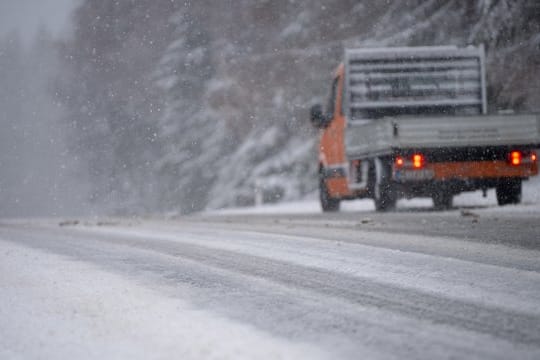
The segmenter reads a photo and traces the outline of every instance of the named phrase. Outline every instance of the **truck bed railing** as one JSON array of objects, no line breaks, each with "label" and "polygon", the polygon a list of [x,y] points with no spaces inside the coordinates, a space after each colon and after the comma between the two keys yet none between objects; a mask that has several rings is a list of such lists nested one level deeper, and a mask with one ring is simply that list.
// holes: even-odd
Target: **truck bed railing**
[{"label": "truck bed railing", "polygon": [[[485,89],[484,60],[484,51],[482,47],[459,48],[451,47],[430,47],[367,49],[346,49],[345,54],[345,103],[348,119],[352,121],[387,116],[400,111],[404,113],[429,113],[431,108],[445,106],[451,107],[453,112],[459,114],[478,114],[485,113],[487,107]],[[370,112],[371,109],[379,109],[376,113]]]}]

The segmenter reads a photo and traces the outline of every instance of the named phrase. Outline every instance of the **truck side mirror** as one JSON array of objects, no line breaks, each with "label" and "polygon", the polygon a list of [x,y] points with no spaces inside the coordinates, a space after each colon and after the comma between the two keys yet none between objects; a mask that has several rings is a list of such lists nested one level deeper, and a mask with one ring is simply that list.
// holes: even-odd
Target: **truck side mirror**
[{"label": "truck side mirror", "polygon": [[310,120],[313,126],[320,129],[325,127],[329,124],[327,124],[326,116],[323,114],[323,110],[321,105],[320,104],[316,104],[311,107],[310,112]]}]

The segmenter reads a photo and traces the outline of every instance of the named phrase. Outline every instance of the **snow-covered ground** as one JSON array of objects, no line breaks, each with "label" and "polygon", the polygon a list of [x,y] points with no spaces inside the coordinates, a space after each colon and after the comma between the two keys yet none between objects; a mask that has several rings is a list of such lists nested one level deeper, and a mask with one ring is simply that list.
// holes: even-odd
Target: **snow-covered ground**
[{"label": "snow-covered ground", "polygon": [[251,326],[230,320],[196,308],[188,302],[170,297],[87,263],[76,262],[67,258],[0,240],[0,359],[210,359],[322,359],[322,352],[314,346],[304,345],[273,337]]},{"label": "snow-covered ground", "polygon": [[[456,214],[457,210],[448,212],[388,213],[395,219],[423,214],[430,217],[426,223],[417,222],[416,233],[392,233],[385,230],[365,231],[353,212],[322,220],[309,213],[286,222],[282,218],[265,215],[254,217],[197,216],[177,219],[112,219],[108,221],[0,220],[0,359],[130,358],[139,359],[350,359],[357,358],[386,359],[411,358],[536,359],[540,354],[540,281],[539,246],[524,248],[510,244],[463,238],[442,229],[443,236],[425,234],[428,227],[454,222],[459,228],[476,226],[467,218]],[[535,221],[521,211],[538,205],[504,207],[504,213],[525,216],[526,223],[534,225]],[[473,211],[486,211],[477,225],[490,220],[492,206]],[[505,220],[494,224],[504,230]],[[524,232],[514,236],[531,236]]]},{"label": "snow-covered ground", "polygon": [[397,212],[375,215],[371,200],[344,202],[343,214],[322,215],[316,199],[169,219],[121,219],[64,221],[56,219],[0,220],[0,359],[170,359],[284,359],[501,358],[537,359],[540,355],[540,250],[538,224],[540,217],[539,179],[525,183],[523,205],[497,207],[493,191],[484,199],[479,192],[459,195],[454,210],[440,212],[426,211],[432,201],[424,199],[400,200]]},{"label": "snow-covered ground", "polygon": [[[495,191],[490,189],[484,198],[481,191],[471,192],[465,192],[454,197],[454,208],[463,208],[474,207],[477,211],[502,212],[519,212],[540,213],[540,177],[536,176],[528,181],[523,182],[523,189],[522,204],[502,207],[498,207],[495,195]],[[321,209],[317,198],[318,194],[315,193],[303,200],[292,202],[286,202],[274,204],[266,204],[255,207],[235,208],[211,211],[210,214],[283,214],[320,213]],[[341,201],[341,211],[348,212],[354,212],[375,211],[373,200],[369,199],[361,199],[363,200]],[[432,200],[428,198],[415,198],[411,199],[399,199],[397,206],[398,210],[429,208],[433,206]]]}]

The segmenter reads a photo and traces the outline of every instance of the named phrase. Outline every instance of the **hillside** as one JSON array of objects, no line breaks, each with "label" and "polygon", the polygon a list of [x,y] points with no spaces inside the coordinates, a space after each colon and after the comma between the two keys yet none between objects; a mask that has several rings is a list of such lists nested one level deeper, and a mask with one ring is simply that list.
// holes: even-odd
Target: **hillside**
[{"label": "hillside", "polygon": [[339,61],[345,46],[404,46],[453,44],[457,45],[484,44],[487,52],[490,111],[512,108],[521,111],[540,111],[540,7],[535,0],[482,0],[465,2],[456,0],[358,1],[248,0],[212,2],[204,0],[186,4],[167,0],[95,1],[86,0],[74,15],[77,29],[73,39],[63,45],[62,52],[68,74],[59,79],[61,97],[69,110],[66,121],[73,130],[73,147],[88,166],[94,186],[93,201],[118,212],[176,211],[186,213],[203,209],[253,204],[258,191],[266,202],[298,198],[316,188],[316,133],[308,124],[308,107],[315,102],[325,103],[332,71]]}]

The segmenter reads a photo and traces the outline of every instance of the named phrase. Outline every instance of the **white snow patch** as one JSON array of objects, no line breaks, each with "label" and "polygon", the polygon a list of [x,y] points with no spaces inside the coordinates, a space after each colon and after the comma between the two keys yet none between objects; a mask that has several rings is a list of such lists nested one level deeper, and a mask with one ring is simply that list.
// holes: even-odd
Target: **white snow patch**
[{"label": "white snow patch", "polygon": [[[176,228],[148,227],[134,229],[122,228],[80,228],[81,231],[111,235],[129,236],[135,238],[165,240],[223,250],[330,271],[403,288],[409,288],[450,298],[517,311],[525,311],[540,315],[540,274],[530,271],[509,268],[446,257],[377,247],[353,243],[337,243],[310,237],[293,235],[271,234],[254,231],[242,231],[219,229],[220,236],[216,236],[216,229],[194,227],[183,224],[180,237]],[[540,252],[533,250],[517,250],[501,245],[468,243],[453,238],[453,246],[466,248],[473,253],[483,251],[493,253],[498,259],[518,254],[523,258],[538,257]],[[357,236],[383,239],[390,236],[404,243],[412,242],[423,239],[427,242],[440,240],[448,242],[448,239],[415,235],[358,232]]]},{"label": "white snow patch", "polygon": [[196,309],[190,304],[175,298],[171,298],[121,277],[103,271],[91,265],[72,261],[65,258],[0,240],[0,359],[98,359],[102,358],[131,359],[279,359],[322,358],[322,353],[311,346],[291,343],[287,340],[275,338],[255,328]]},{"label": "white snow patch", "polygon": [[[494,189],[488,190],[487,197],[483,197],[482,191],[466,192],[458,195],[454,197],[454,205],[456,208],[463,207],[476,207],[475,211],[485,212],[522,213],[540,214],[540,177],[535,177],[523,183],[523,189],[522,204],[498,207]],[[285,202],[274,204],[265,204],[261,206],[251,207],[230,208],[208,211],[207,214],[220,215],[263,214],[300,214],[321,213],[318,197],[318,193],[314,193],[302,200],[290,202]],[[344,212],[361,212],[376,211],[372,199],[362,199],[360,200],[342,201],[340,210]],[[414,198],[412,199],[399,199],[397,206],[398,210],[429,208],[433,206],[431,198]]]}]

